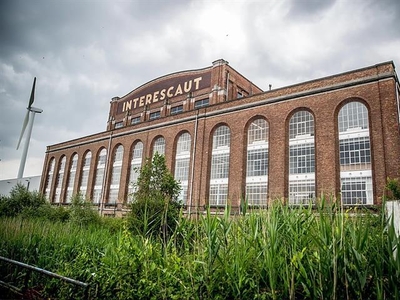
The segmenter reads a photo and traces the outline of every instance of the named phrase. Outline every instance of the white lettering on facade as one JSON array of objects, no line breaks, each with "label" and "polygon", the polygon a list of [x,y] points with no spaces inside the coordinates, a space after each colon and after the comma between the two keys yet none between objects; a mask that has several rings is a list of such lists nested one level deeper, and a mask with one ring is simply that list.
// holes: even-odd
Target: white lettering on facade
[{"label": "white lettering on facade", "polygon": [[146,99],[145,103],[147,104],[151,104],[152,102],[152,94],[148,94],[146,95]]},{"label": "white lettering on facade", "polygon": [[167,97],[171,98],[186,93],[190,92],[194,85],[194,90],[198,90],[200,87],[200,83],[202,79],[201,76],[196,78],[186,81],[175,86],[170,86],[170,87],[155,91],[152,93],[148,94],[132,99],[125,101],[122,106],[122,112],[137,108],[149,104],[164,100]]},{"label": "white lettering on facade", "polygon": [[172,91],[174,88],[174,86],[170,86],[172,87],[168,88],[167,92],[167,96],[169,97],[173,97]]},{"label": "white lettering on facade", "polygon": [[177,88],[174,96],[181,95],[183,93],[182,90],[180,83]]}]

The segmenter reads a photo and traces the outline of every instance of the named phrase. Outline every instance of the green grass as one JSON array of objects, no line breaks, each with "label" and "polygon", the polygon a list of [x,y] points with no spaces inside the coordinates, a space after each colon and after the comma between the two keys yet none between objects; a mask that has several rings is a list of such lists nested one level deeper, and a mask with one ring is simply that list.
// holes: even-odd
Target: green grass
[{"label": "green grass", "polygon": [[[267,210],[253,211],[243,216],[230,217],[228,208],[223,216],[214,216],[208,211],[197,220],[191,221],[182,217],[178,219],[176,228],[167,243],[158,238],[132,234],[124,226],[119,230],[117,224],[107,225],[80,226],[75,223],[54,223],[44,220],[13,218],[0,218],[0,255],[38,266],[75,279],[90,283],[90,298],[109,299],[392,299],[399,298],[400,276],[400,252],[392,253],[400,244],[390,224],[386,224],[384,214],[365,211],[342,211],[338,207],[326,205],[321,198],[321,204],[312,209],[308,207],[294,209],[277,203]],[[51,281],[41,281],[47,293],[58,298],[75,298],[78,291],[68,286],[60,286]],[[2,276],[19,275],[0,265]]]}]

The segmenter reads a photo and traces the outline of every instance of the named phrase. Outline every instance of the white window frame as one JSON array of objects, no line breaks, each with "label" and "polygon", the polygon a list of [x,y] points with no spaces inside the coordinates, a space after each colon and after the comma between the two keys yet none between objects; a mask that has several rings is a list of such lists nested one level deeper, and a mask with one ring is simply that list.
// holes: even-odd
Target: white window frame
[{"label": "white window frame", "polygon": [[111,178],[108,195],[108,199],[107,204],[116,204],[116,203],[118,199],[118,194],[120,185],[121,177],[122,167],[124,148],[122,145],[118,145],[115,151],[113,159]]},{"label": "white window frame", "polygon": [[302,110],[294,113],[289,122],[289,184],[289,205],[307,205],[314,201],[316,188],[315,181],[315,168],[316,162],[315,158],[314,117],[308,110]]},{"label": "white window frame", "polygon": [[[228,193],[229,173],[230,167],[230,139],[231,131],[226,125],[222,125],[214,131],[213,137],[212,152],[210,174],[209,204],[211,206],[222,206],[226,205],[227,201]],[[215,195],[214,191],[218,192]]]},{"label": "white window frame", "polygon": [[[358,101],[353,101],[344,105],[340,110],[338,115],[339,143],[339,151],[340,175],[342,200],[344,205],[372,205],[374,196],[373,187],[373,178],[371,160],[372,162],[372,153],[369,128],[368,108],[362,103]],[[353,183],[354,191],[346,188]],[[360,150],[360,143],[364,143],[364,148]],[[360,185],[364,187],[363,191],[359,190]],[[364,195],[360,198],[358,197]]]},{"label": "white window frame", "polygon": [[155,141],[153,145],[153,156],[157,151],[159,155],[165,155],[166,142],[164,138],[165,137],[158,137]]}]

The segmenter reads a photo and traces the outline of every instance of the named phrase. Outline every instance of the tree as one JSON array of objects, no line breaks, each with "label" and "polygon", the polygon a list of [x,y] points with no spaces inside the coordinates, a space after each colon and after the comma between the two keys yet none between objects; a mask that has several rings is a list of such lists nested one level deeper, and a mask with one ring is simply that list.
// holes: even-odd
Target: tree
[{"label": "tree", "polygon": [[27,187],[20,183],[13,187],[8,197],[4,196],[0,196],[0,216],[4,216],[13,217],[19,215],[23,210],[27,209],[31,209],[35,210],[46,203],[45,197],[37,192],[33,192],[29,191]]},{"label": "tree", "polygon": [[157,235],[161,236],[165,242],[169,235],[175,228],[177,219],[179,215],[181,205],[177,201],[181,188],[179,182],[175,180],[166,165],[164,156],[157,153],[155,153],[152,159],[147,158],[145,163],[140,170],[137,182],[135,185],[135,191],[132,195],[133,200],[131,206],[131,211],[128,216],[128,222],[130,229],[137,233],[142,234],[147,236],[152,235]]}]

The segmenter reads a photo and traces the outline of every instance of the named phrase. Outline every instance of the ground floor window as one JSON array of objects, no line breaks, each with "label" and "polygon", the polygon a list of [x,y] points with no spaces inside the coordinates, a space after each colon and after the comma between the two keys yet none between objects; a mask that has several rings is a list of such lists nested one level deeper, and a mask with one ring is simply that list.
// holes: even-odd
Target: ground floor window
[{"label": "ground floor window", "polygon": [[187,204],[188,188],[188,181],[180,181],[181,191],[180,189],[180,194],[178,196],[178,202],[184,205]]},{"label": "ground floor window", "polygon": [[249,206],[266,206],[267,204],[267,181],[252,181],[252,180],[251,176],[247,178],[248,182],[246,184],[246,200]]},{"label": "ground floor window", "polygon": [[216,183],[211,182],[210,184],[209,203],[210,206],[225,206],[227,202],[228,192],[228,184],[226,183],[220,183],[214,182]]},{"label": "ground floor window", "polygon": [[[366,176],[369,175],[363,176],[353,177],[350,172],[341,172],[341,197],[343,205],[360,205],[373,204],[373,195],[372,180],[372,176]],[[363,173],[372,173],[367,171],[363,171]]]},{"label": "ground floor window", "polygon": [[117,203],[119,188],[119,186],[114,188],[112,187],[110,187],[109,195],[107,204],[115,204]]},{"label": "ground floor window", "polygon": [[310,201],[314,201],[315,197],[315,177],[314,173],[310,174],[289,175],[289,204],[292,205],[310,204]]},{"label": "ground floor window", "polygon": [[100,187],[96,187],[95,185],[93,192],[93,203],[95,204],[99,204],[101,201],[101,195],[102,189],[100,185]]}]

